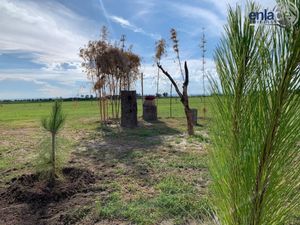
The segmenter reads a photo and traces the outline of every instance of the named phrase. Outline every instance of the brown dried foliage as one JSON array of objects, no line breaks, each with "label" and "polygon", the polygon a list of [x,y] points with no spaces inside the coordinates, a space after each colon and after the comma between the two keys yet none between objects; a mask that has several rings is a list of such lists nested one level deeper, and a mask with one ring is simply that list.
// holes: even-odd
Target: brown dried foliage
[{"label": "brown dried foliage", "polygon": [[155,44],[155,51],[156,49],[155,58],[156,62],[159,62],[160,61],[162,56],[165,55],[166,55],[166,41],[163,39],[158,40]]},{"label": "brown dried foliage", "polygon": [[[99,93],[99,97],[103,98],[108,94],[113,102],[113,96],[119,95],[122,88],[130,89],[131,84],[138,79],[140,63],[140,57],[131,51],[132,47],[125,49],[125,35],[122,36],[120,42],[113,45],[108,41],[108,30],[104,26],[101,30],[100,40],[94,41],[89,41],[87,45],[80,49],[79,56],[83,59],[82,66],[88,77],[88,78],[92,80],[94,84],[94,90]],[[118,113],[118,110],[114,111]],[[114,109],[112,109],[113,113]]]}]

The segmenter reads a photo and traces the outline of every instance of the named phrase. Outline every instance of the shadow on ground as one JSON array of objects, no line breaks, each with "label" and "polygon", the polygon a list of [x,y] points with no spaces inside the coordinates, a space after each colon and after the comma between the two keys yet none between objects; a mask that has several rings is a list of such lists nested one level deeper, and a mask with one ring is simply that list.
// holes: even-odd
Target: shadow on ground
[{"label": "shadow on ground", "polygon": [[153,123],[140,122],[137,128],[132,129],[122,128],[117,124],[101,126],[97,127],[97,132],[93,133],[94,136],[82,141],[74,155],[72,163],[78,163],[77,159],[83,159],[80,164],[93,165],[94,169],[97,168],[99,175],[105,179],[105,177],[112,179],[119,175],[121,172],[128,173],[144,180],[148,179],[151,172],[151,166],[138,159],[148,153],[154,153],[161,150],[161,146],[167,137],[173,135],[177,135],[181,133],[180,130],[168,126],[165,122],[159,121]]}]

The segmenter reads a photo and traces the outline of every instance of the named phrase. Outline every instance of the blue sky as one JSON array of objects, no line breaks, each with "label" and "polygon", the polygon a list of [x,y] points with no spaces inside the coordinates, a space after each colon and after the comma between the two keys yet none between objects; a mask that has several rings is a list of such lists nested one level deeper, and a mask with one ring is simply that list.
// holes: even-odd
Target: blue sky
[{"label": "blue sky", "polygon": [[[215,76],[213,53],[222,35],[222,28],[226,21],[226,9],[228,4],[234,5],[238,2],[244,5],[246,1],[198,0],[73,0],[0,0],[0,99],[31,98],[60,97],[68,97],[91,93],[91,83],[82,71],[81,60],[78,55],[80,46],[81,48],[90,40],[98,39],[101,26],[105,25],[109,28],[111,41],[118,40],[122,34],[126,35],[128,46],[133,44],[133,51],[142,56],[142,63],[141,70],[146,76],[144,85],[146,94],[155,94],[156,69],[153,65],[154,45],[155,41],[162,37],[169,40],[169,32],[171,28],[177,29],[182,60],[187,60],[190,69],[191,81],[189,89],[190,94],[200,94],[204,91],[202,84],[200,39],[202,34],[202,27],[204,27],[207,40],[206,72]],[[169,41],[168,54],[162,62],[165,68],[180,81],[179,68],[174,62],[174,55],[171,49],[172,45]],[[169,81],[162,76],[162,81],[160,87],[160,92],[168,91]],[[275,5],[275,0],[264,0],[259,2],[264,6],[271,8]],[[135,88],[140,93],[140,86],[138,81]]]}]

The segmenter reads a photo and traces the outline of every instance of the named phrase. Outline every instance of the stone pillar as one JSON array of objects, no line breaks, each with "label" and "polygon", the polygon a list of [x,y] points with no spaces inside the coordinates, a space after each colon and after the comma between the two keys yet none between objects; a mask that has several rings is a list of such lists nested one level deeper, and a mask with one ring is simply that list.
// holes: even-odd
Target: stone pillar
[{"label": "stone pillar", "polygon": [[197,109],[191,109],[192,115],[192,117],[193,125],[197,125]]},{"label": "stone pillar", "polygon": [[155,104],[155,97],[151,98],[148,96],[147,95],[143,104],[143,119],[146,121],[157,121],[157,106]]},{"label": "stone pillar", "polygon": [[121,125],[122,127],[131,128],[137,127],[137,108],[136,91],[121,91]]}]

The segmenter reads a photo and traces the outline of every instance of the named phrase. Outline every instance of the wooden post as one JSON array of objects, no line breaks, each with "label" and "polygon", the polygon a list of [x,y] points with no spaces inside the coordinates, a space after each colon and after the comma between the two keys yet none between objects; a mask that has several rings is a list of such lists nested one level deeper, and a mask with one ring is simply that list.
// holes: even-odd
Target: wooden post
[{"label": "wooden post", "polygon": [[143,81],[143,73],[141,73],[141,89],[142,101],[142,105],[144,101],[144,94]]},{"label": "wooden post", "polygon": [[191,110],[192,115],[192,119],[193,125],[197,125],[198,111],[197,109],[193,108]]},{"label": "wooden post", "polygon": [[146,121],[157,121],[157,106],[155,104],[155,98],[151,99],[150,99],[146,97],[146,98],[143,104],[143,119]]},{"label": "wooden post", "polygon": [[137,106],[136,95],[136,91],[121,91],[121,126],[124,127],[129,128],[133,128],[137,126]]}]

